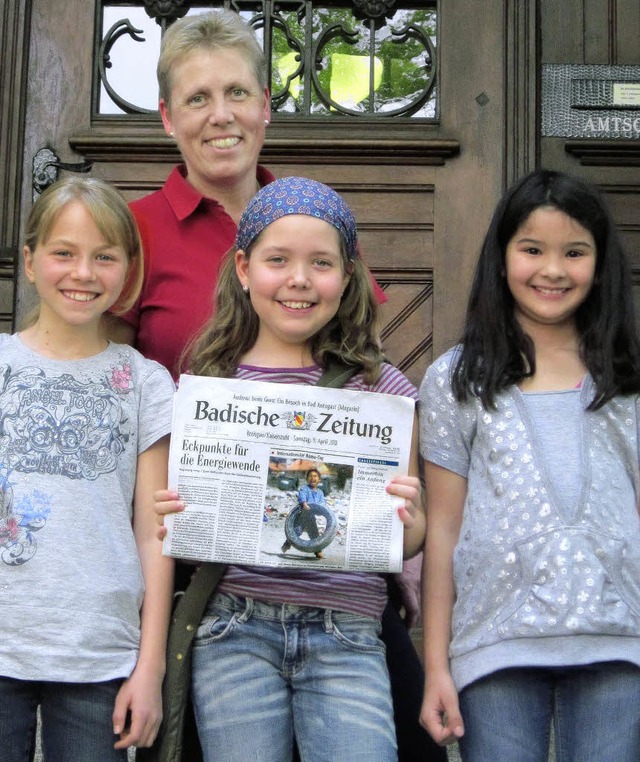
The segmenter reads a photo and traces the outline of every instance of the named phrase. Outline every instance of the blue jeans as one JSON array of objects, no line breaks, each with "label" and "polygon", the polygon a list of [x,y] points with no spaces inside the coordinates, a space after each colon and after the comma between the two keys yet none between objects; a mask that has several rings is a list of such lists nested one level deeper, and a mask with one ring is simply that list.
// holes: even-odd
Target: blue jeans
[{"label": "blue jeans", "polygon": [[126,762],[127,752],[112,748],[118,737],[113,734],[112,717],[116,695],[123,681],[118,680],[102,683],[72,683],[25,681],[0,676],[0,761],[5,762],[30,762],[35,746],[37,706],[40,706],[42,722],[42,748],[45,762]]},{"label": "blue jeans", "polygon": [[466,732],[459,743],[463,762],[547,762],[551,725],[553,721],[556,762],[638,762],[640,758],[640,668],[625,662],[607,662],[568,668],[516,668],[499,671],[468,686],[460,692],[460,705]]},{"label": "blue jeans", "polygon": [[379,638],[380,621],[359,615],[286,604],[273,604],[217,593],[210,602],[195,639],[193,657],[193,704],[205,762],[223,759],[233,762],[286,762],[291,759],[294,734],[302,762],[389,762],[397,759],[390,688],[383,645]]}]

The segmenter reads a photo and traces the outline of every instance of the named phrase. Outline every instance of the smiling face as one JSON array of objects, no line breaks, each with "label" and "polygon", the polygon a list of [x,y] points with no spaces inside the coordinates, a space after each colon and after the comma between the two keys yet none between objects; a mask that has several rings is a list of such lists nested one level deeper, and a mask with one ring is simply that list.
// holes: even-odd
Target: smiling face
[{"label": "smiling face", "polygon": [[556,325],[573,324],[576,310],[588,296],[594,281],[597,254],[595,242],[590,232],[575,220],[554,207],[540,207],[533,211],[512,237],[507,246],[505,264],[508,287],[515,301],[515,315],[524,329],[533,324]]},{"label": "smiling face", "polygon": [[309,470],[307,477],[307,482],[309,486],[313,489],[317,487],[321,480],[318,472],[314,470]]},{"label": "smiling face", "polygon": [[52,226],[46,241],[38,242],[33,251],[27,247],[23,249],[26,277],[35,285],[41,300],[38,323],[49,328],[83,327],[93,331],[98,329],[101,317],[117,300],[124,286],[129,266],[127,256],[123,248],[106,241],[84,204],[79,201],[72,201],[62,208]]},{"label": "smiling face", "polygon": [[160,100],[160,111],[167,134],[173,134],[185,162],[189,182],[205,196],[214,197],[218,188],[227,188],[244,183],[251,183],[251,195],[255,190],[255,177],[258,158],[265,136],[265,120],[269,119],[269,91],[260,87],[252,66],[241,52],[232,48],[202,49],[195,50],[176,62],[173,68],[170,104]]},{"label": "smiling face", "polygon": [[335,228],[326,221],[305,215],[294,215],[283,216],[268,225],[254,243],[248,259],[242,250],[236,253],[236,271],[241,284],[249,287],[249,297],[259,320],[258,337],[246,361],[271,367],[299,367],[313,362],[310,349],[311,339],[332,319],[339,309],[342,294],[349,280],[349,275],[345,272],[339,234]]}]

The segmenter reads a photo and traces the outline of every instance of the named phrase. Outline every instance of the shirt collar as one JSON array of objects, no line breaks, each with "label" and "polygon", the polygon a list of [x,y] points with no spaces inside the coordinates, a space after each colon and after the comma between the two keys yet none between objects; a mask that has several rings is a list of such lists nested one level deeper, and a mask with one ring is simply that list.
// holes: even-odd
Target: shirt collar
[{"label": "shirt collar", "polygon": [[[163,191],[167,200],[178,220],[182,221],[194,213],[205,197],[187,181],[187,169],[185,164],[179,164],[173,169],[163,187]],[[275,176],[263,166],[258,165],[256,178],[261,187],[274,181]],[[205,199],[215,204],[219,203],[214,199]]]},{"label": "shirt collar", "polygon": [[163,192],[167,199],[178,220],[182,221],[193,214],[203,199],[205,197],[199,192],[186,180],[187,170],[185,164],[180,164],[173,169],[163,187]]}]

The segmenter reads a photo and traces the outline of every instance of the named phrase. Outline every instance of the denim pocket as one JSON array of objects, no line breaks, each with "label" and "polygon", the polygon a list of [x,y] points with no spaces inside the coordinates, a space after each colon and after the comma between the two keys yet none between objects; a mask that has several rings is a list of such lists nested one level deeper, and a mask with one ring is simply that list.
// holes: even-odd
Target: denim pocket
[{"label": "denim pocket", "polygon": [[197,629],[194,641],[194,647],[204,646],[215,642],[219,642],[228,638],[235,628],[238,616],[237,612],[228,611],[223,613],[213,613],[205,615]]},{"label": "denim pocket", "polygon": [[378,620],[366,617],[360,617],[346,618],[340,617],[338,621],[333,620],[332,634],[339,643],[350,649],[362,652],[384,652],[385,647],[379,637],[381,627]]}]

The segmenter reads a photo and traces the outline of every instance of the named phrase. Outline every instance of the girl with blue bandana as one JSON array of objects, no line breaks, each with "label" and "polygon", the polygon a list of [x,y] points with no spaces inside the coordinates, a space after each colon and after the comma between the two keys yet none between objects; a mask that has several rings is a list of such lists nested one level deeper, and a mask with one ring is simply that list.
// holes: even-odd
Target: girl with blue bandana
[{"label": "girl with blue bandana", "polygon": [[[291,760],[294,736],[303,760],[388,762],[397,756],[389,682],[379,622],[387,600],[386,582],[380,574],[360,572],[338,572],[324,567],[323,559],[310,559],[310,567],[302,569],[229,566],[209,602],[194,641],[192,684],[196,722],[205,759],[280,761]],[[359,257],[355,220],[346,202],[329,187],[312,180],[290,176],[263,187],[250,202],[239,223],[235,249],[230,250],[220,272],[216,294],[216,313],[191,350],[189,366],[194,374],[295,384],[315,384],[332,360],[358,368],[344,388],[417,397],[415,388],[398,370],[385,363],[375,334],[376,308],[368,275]],[[386,490],[405,500],[398,512],[404,526],[404,557],[416,554],[422,546],[425,530],[417,461],[417,442],[413,442],[410,475],[394,477]],[[176,492],[163,491],[155,495],[158,516],[184,508]]]}]

